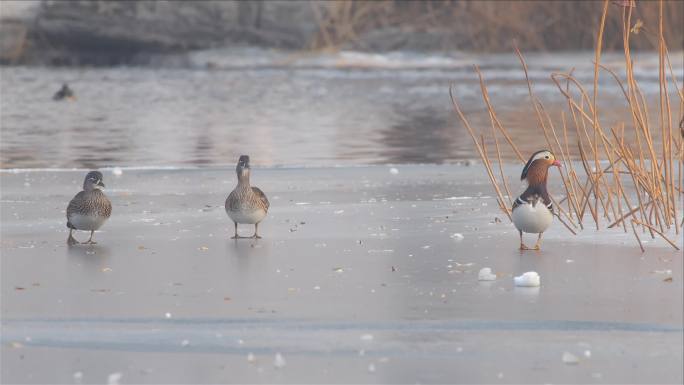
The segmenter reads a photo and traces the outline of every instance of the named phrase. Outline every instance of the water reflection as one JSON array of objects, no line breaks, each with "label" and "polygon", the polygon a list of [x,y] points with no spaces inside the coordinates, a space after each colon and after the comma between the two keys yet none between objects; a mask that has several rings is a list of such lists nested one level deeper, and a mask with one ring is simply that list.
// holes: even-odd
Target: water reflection
[{"label": "water reflection", "polygon": [[[240,153],[252,153],[259,165],[328,165],[382,163],[443,163],[478,157],[470,138],[453,112],[448,97],[448,85],[455,83],[455,92],[472,125],[481,130],[490,130],[490,117],[483,105],[476,77],[468,70],[421,69],[375,70],[333,68],[273,68],[216,70],[127,68],[69,69],[0,67],[2,82],[0,168],[137,166],[230,164]],[[547,145],[526,96],[527,89],[515,61],[490,70],[487,82],[492,100],[501,121],[525,153]],[[567,106],[544,72],[533,79],[535,92],[555,122],[557,130],[561,130],[560,110]],[[609,127],[615,119],[625,122],[625,103],[616,85],[602,84],[604,126]],[[50,95],[66,80],[78,91],[79,100],[70,104],[54,102]],[[657,101],[657,77],[641,79],[647,97]],[[576,131],[568,116],[568,138],[572,143]],[[514,154],[502,144],[502,157],[514,160]]]}]

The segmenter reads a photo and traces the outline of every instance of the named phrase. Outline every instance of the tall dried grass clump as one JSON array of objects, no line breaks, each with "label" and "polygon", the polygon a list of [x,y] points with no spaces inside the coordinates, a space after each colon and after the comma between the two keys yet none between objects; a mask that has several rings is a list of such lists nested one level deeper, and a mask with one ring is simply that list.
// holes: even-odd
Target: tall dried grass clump
[{"label": "tall dried grass clump", "polygon": [[[560,117],[554,120],[534,92],[534,88],[527,75],[527,66],[520,50],[515,49],[526,77],[530,101],[535,112],[539,129],[545,138],[546,144],[567,167],[560,172],[566,196],[557,202],[558,218],[572,232],[592,222],[597,230],[604,226],[608,228],[620,227],[626,232],[631,231],[643,252],[644,248],[639,233],[661,238],[679,250],[676,242],[671,239],[673,230],[680,239],[680,227],[684,227],[684,214],[682,214],[684,145],[684,90],[676,77],[671,63],[664,32],[666,28],[663,1],[659,2],[659,14],[653,25],[633,20],[635,0],[626,0],[613,5],[609,0],[604,0],[595,39],[594,78],[590,90],[573,76],[572,72],[549,74],[567,103],[567,110],[561,111]],[[453,106],[472,138],[496,193],[499,206],[510,218],[511,194],[503,171],[499,140],[503,138],[503,145],[509,145],[523,164],[525,160],[490,103],[484,75],[475,67],[479,79],[483,98],[491,119],[491,130],[475,132],[450,91]],[[645,27],[652,32],[659,61],[659,97],[656,111],[650,111],[646,98],[635,79],[631,54],[631,38]],[[623,81],[613,69],[601,64],[606,21],[610,12],[620,13],[626,75]],[[624,120],[606,124],[597,101],[599,92],[598,84],[599,76],[609,76],[619,85],[630,113]],[[491,151],[485,145],[493,140],[499,169],[498,175],[494,169]],[[568,130],[574,130],[577,138],[575,143],[568,140]],[[579,159],[570,159],[570,148],[578,149]],[[671,99],[672,89],[676,95],[675,101]]]}]

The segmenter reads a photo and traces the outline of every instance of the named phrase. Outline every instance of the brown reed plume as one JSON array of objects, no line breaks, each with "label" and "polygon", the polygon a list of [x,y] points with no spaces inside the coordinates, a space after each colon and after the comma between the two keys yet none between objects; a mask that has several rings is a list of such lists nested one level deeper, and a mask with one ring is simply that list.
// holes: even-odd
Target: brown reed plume
[{"label": "brown reed plume", "polygon": [[[682,215],[684,147],[684,90],[675,75],[664,36],[663,0],[660,1],[658,24],[655,28],[644,25],[640,19],[633,24],[632,15],[635,6],[619,6],[612,9],[609,0],[604,0],[600,24],[596,36],[593,87],[590,94],[572,72],[549,74],[567,104],[567,110],[561,113],[561,133],[539,98],[535,95],[524,57],[516,46],[516,51],[526,78],[530,101],[535,112],[538,126],[548,146],[568,167],[559,171],[566,196],[553,204],[559,209],[556,215],[563,225],[574,234],[573,228],[583,228],[588,213],[597,230],[607,223],[606,228],[622,228],[626,233],[629,225],[641,250],[645,251],[639,233],[661,238],[679,251],[677,243],[670,238],[673,231],[679,239],[684,220]],[[484,103],[490,116],[491,130],[480,133],[473,129],[450,90],[453,107],[469,133],[484,164],[497,196],[499,207],[510,217],[510,191],[502,168],[498,136],[502,136],[521,162],[525,160],[491,104],[483,74],[475,66],[475,71],[479,78]],[[656,111],[649,111],[649,104],[634,76],[633,65],[630,49],[630,36],[639,32],[637,27],[652,30],[659,60],[659,96]],[[614,71],[601,63],[603,33],[608,12],[616,10],[621,13],[626,78],[624,82]],[[598,100],[600,74],[610,76],[620,88],[629,111],[628,121],[616,121],[605,127]],[[500,177],[494,172],[486,144],[488,135],[493,139],[498,157]],[[672,89],[676,90],[676,101],[681,119],[673,118]],[[568,140],[568,125],[576,131],[576,143]],[[579,158],[571,159],[571,148],[578,150]],[[509,199],[505,200],[502,191],[506,191]]]}]

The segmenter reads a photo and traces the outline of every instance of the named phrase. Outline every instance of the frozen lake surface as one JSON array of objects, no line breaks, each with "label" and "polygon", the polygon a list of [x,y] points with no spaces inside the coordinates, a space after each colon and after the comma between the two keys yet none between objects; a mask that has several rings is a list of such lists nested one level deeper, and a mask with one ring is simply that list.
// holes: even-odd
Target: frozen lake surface
[{"label": "frozen lake surface", "polygon": [[[641,254],[631,234],[587,229],[574,238],[557,221],[546,234],[542,251],[519,253],[517,231],[498,210],[483,169],[479,166],[404,166],[386,166],[322,168],[254,168],[252,182],[268,194],[272,207],[260,230],[263,240],[230,240],[232,228],[222,206],[234,183],[234,167],[171,169],[124,169],[120,177],[105,169],[105,183],[114,207],[112,219],[95,236],[98,245],[67,248],[64,211],[68,201],[80,188],[85,171],[1,171],[2,383],[102,383],[119,373],[122,383],[303,383],[448,383],[682,383],[683,319],[682,255],[661,241],[646,241],[647,253]],[[514,287],[513,277],[532,270],[541,275],[541,288]],[[493,282],[478,282],[478,271],[489,266],[498,278]],[[551,192],[561,191],[552,175]],[[75,236],[85,241],[86,232]]]}]

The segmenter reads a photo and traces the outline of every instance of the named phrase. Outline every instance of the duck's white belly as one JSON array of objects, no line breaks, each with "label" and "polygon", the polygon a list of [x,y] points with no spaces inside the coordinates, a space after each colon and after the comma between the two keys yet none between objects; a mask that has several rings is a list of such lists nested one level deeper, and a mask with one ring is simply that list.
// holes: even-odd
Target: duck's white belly
[{"label": "duck's white belly", "polygon": [[552,221],[553,215],[549,209],[541,202],[538,202],[534,207],[528,203],[517,206],[512,213],[512,220],[518,230],[528,233],[542,233],[548,228]]},{"label": "duck's white belly", "polygon": [[106,222],[107,218],[102,216],[92,215],[73,214],[68,217],[70,223],[78,230],[86,230],[88,231],[97,230]]},{"label": "duck's white belly", "polygon": [[226,211],[228,215],[234,222],[242,224],[254,224],[259,222],[263,220],[266,215],[266,211],[262,209],[248,210],[227,210]]}]

